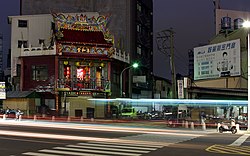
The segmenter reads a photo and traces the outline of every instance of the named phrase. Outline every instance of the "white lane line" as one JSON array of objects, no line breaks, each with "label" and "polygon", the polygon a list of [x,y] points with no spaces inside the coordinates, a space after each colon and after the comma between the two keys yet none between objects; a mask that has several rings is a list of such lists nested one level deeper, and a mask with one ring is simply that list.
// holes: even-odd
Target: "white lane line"
[{"label": "white lane line", "polygon": [[[104,147],[108,147],[112,146],[114,148],[119,148],[130,149],[145,150],[152,150],[152,151],[157,149],[157,148],[153,148],[149,146],[145,146],[144,144],[144,147],[134,147],[137,146],[138,145],[131,143],[132,144],[117,143],[120,145],[114,145],[114,143],[102,142],[92,142],[90,143],[78,143],[78,145],[87,146],[93,146]],[[164,146],[158,146],[158,148],[161,148]],[[130,145],[130,147],[128,146],[123,146],[126,145]],[[134,144],[135,146],[133,146]]]},{"label": "white lane line", "polygon": [[68,148],[62,147],[55,147],[52,149],[61,150],[73,151],[77,152],[75,151],[80,152],[87,152],[94,153],[109,154],[118,155],[133,156],[139,156],[142,154],[127,153],[118,152],[104,151],[93,150],[81,149]]},{"label": "white lane line", "polygon": [[22,153],[22,155],[33,156],[62,156],[62,155],[48,154],[39,153],[35,152],[25,152],[27,153]]},{"label": "white lane line", "polygon": [[247,141],[246,140],[250,135],[250,134],[245,134],[243,135],[236,140],[231,144],[228,146],[240,146],[243,142]]},{"label": "white lane line", "polygon": [[69,155],[73,156],[71,155],[82,156],[109,156],[107,155],[93,154],[89,153],[85,153],[73,152],[65,151],[53,150],[45,149],[43,150],[39,150],[39,152],[52,153],[61,154],[65,155],[65,154]]},{"label": "white lane line", "polygon": [[139,153],[148,153],[152,151],[142,150],[144,151],[137,150],[127,149],[123,149],[108,147],[110,148],[104,147],[99,147],[85,146],[69,145],[65,146],[67,147],[81,149],[88,149],[103,150],[113,151],[124,152]]}]

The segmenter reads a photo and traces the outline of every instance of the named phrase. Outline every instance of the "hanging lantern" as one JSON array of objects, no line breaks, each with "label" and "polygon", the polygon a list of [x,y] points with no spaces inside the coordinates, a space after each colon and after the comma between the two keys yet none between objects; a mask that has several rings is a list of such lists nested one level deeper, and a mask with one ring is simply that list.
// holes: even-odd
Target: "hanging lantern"
[{"label": "hanging lantern", "polygon": [[89,64],[90,67],[93,67],[94,65],[95,64],[91,61]]},{"label": "hanging lantern", "polygon": [[105,66],[105,63],[102,62],[100,65],[102,68]]},{"label": "hanging lantern", "polygon": [[68,65],[70,63],[67,61],[62,62],[65,64],[63,65]]},{"label": "hanging lantern", "polygon": [[80,66],[80,62],[76,62],[75,64],[77,67]]}]

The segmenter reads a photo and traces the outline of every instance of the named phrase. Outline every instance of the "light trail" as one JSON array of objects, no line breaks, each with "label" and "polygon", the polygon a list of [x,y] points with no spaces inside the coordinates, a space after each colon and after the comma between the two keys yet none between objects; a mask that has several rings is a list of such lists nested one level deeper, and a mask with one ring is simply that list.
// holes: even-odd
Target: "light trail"
[{"label": "light trail", "polygon": [[[0,124],[14,125],[27,126],[31,126],[42,127],[51,128],[68,129],[87,130],[99,131],[116,132],[136,133],[147,134],[155,134],[168,135],[187,136],[199,137],[205,135],[203,134],[207,134],[209,132],[198,131],[200,132],[195,131],[175,130],[154,129],[152,128],[145,128],[125,127],[108,126],[102,125],[92,125],[88,124],[84,125],[75,124],[57,123],[50,122],[52,123],[46,122],[24,122],[26,121],[19,122],[13,121],[15,122],[0,122]],[[201,134],[196,134],[196,133],[200,133]],[[213,131],[216,132],[216,130]]]},{"label": "light trail", "polygon": [[[144,141],[134,140],[131,143],[131,140],[119,139],[102,138],[94,137],[86,137],[80,136],[64,135],[54,134],[40,133],[24,132],[14,131],[10,131],[0,130],[0,134],[2,135],[9,136],[24,137],[36,138],[51,139],[66,140],[83,141],[99,141],[104,142],[121,143],[130,143],[131,145],[133,144],[150,145],[159,145],[159,142]],[[170,144],[168,143],[161,143],[161,146],[167,146]]]}]

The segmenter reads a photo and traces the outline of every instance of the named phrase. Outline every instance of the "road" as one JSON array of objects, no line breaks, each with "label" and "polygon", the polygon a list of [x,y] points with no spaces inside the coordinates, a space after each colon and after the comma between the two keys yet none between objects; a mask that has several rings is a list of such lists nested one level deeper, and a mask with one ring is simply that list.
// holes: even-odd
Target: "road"
[{"label": "road", "polygon": [[234,135],[228,132],[220,134],[213,130],[206,131],[179,129],[160,129],[122,127],[109,125],[81,124],[65,123],[45,122],[0,120],[0,156],[22,156],[26,155],[35,156],[71,156],[75,155],[82,156],[116,156],[120,155],[127,156],[163,156],[167,155],[172,156],[196,156],[200,155],[205,156],[238,155],[250,155],[250,139],[249,134],[236,134]]}]

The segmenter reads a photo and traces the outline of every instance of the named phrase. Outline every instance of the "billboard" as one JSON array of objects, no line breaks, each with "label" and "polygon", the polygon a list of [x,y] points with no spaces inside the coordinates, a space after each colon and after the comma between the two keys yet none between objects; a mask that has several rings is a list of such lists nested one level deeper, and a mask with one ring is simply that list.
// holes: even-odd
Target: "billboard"
[{"label": "billboard", "polygon": [[199,47],[194,48],[194,80],[206,79],[210,79],[222,77],[236,76],[241,75],[240,64],[240,39],[236,39],[238,40],[233,40],[215,44]]},{"label": "billboard", "polygon": [[5,82],[0,82],[0,99],[6,99],[6,93],[5,86]]}]

